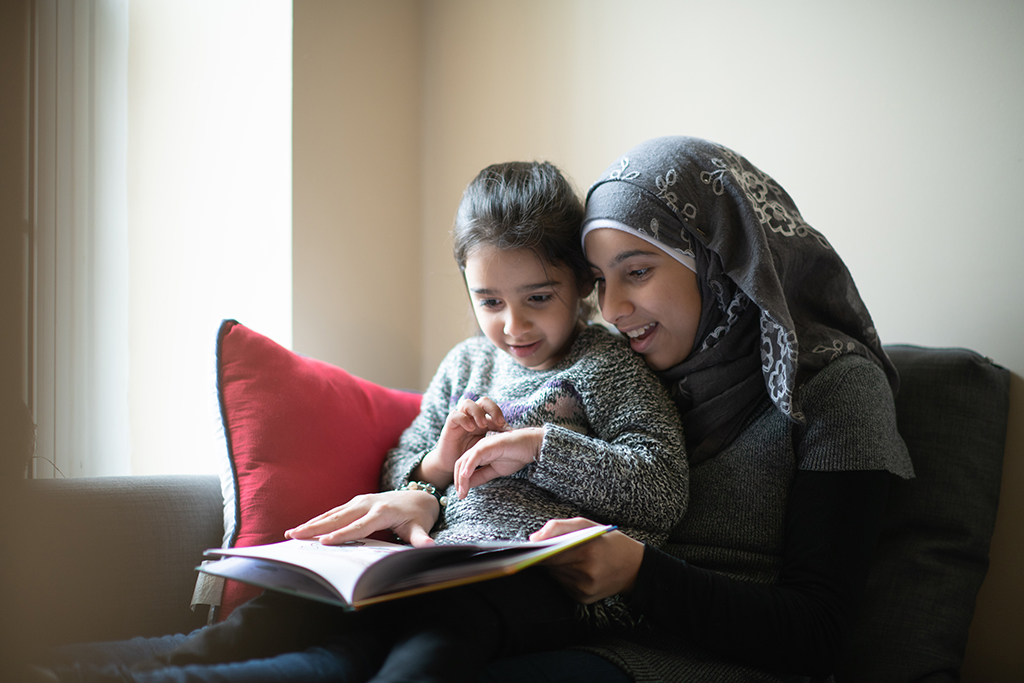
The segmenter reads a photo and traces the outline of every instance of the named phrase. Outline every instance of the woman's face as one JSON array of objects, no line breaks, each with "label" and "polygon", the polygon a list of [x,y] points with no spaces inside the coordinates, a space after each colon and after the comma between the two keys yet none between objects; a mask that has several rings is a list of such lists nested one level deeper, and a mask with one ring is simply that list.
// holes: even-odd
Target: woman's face
[{"label": "woman's face", "polygon": [[695,273],[660,249],[629,233],[611,228],[599,228],[588,233],[585,239],[585,250],[596,277],[602,316],[628,338],[632,349],[643,356],[647,364],[654,370],[666,370],[682,362],[692,351],[701,315],[701,299]]}]

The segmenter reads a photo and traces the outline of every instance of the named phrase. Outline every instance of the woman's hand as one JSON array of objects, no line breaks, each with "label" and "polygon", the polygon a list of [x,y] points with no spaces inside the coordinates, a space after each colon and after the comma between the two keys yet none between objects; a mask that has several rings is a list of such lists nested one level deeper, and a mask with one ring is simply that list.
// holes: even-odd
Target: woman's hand
[{"label": "woman's hand", "polygon": [[475,401],[465,398],[460,401],[448,416],[435,448],[425,456],[413,477],[430,483],[441,489],[447,488],[454,480],[454,469],[457,461],[490,432],[502,432],[509,429],[501,410],[494,401],[486,397],[482,397]]},{"label": "woman's hand", "polygon": [[[644,545],[620,532],[612,531],[584,544],[558,554],[546,561],[545,565],[556,580],[580,603],[589,604],[616,594],[627,594],[632,590],[643,559]],[[550,520],[539,530],[530,536],[531,541],[542,540],[595,525],[592,521],[582,518]]]},{"label": "woman's hand", "polygon": [[470,488],[477,486],[497,477],[506,476],[519,470],[529,463],[534,462],[542,444],[544,432],[543,428],[524,428],[498,434],[493,434],[479,441],[458,459],[454,468],[454,480],[459,498],[465,498]]},{"label": "woman's hand", "polygon": [[364,538],[377,531],[390,529],[403,540],[415,546],[431,545],[434,541],[429,537],[429,531],[436,522],[440,513],[440,507],[436,498],[425,491],[390,491],[356,496],[348,502],[285,532],[285,538],[304,539],[317,538],[322,544],[335,545]]}]

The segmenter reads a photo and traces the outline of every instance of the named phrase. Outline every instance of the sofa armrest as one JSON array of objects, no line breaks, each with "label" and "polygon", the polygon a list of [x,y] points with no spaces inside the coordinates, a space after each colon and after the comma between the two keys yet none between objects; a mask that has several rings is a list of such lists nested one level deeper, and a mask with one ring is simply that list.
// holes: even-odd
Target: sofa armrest
[{"label": "sofa armrest", "polygon": [[205,610],[191,611],[190,603],[197,574],[194,569],[206,548],[220,546],[223,528],[221,487],[217,476],[136,476],[22,481],[15,490],[19,522],[16,533],[18,551],[13,560],[13,614],[18,636],[32,646],[188,632],[206,623]]}]

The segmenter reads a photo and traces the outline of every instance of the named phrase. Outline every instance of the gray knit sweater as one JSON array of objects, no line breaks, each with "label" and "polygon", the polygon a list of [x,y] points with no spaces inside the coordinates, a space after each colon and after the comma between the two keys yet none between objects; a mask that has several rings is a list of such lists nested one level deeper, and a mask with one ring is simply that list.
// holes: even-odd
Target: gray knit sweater
[{"label": "gray knit sweater", "polygon": [[[782,566],[803,567],[810,558],[786,555],[793,544],[808,553],[807,543],[787,544],[783,531],[794,522],[787,517],[796,472],[827,473],[886,471],[907,479],[914,475],[906,446],[897,432],[893,398],[885,375],[875,364],[858,356],[848,355],[836,360],[811,379],[802,390],[807,425],[796,425],[765,400],[765,408],[727,449],[691,470],[688,513],[671,534],[664,551],[682,561],[651,576],[660,586],[645,586],[645,592],[654,591],[659,609],[676,614],[679,623],[707,624],[729,618],[747,622],[768,602],[782,602],[783,594],[772,594],[770,586],[778,584]],[[808,680],[774,673],[755,666],[744,666],[698,646],[663,625],[652,630],[639,629],[632,639],[611,639],[591,649],[621,666],[637,682],[705,681],[711,683],[774,682]],[[695,613],[696,604],[666,602],[667,585],[706,580],[705,576],[690,577],[690,567],[713,571],[735,581],[716,584],[719,602],[731,605],[731,618],[722,613]],[[809,490],[803,492],[802,515],[828,511],[832,503],[824,490],[819,497]],[[791,580],[785,591],[814,591],[815,586]],[[752,650],[761,643],[729,642],[729,649]],[[764,590],[750,591],[750,584],[763,586]],[[806,498],[820,500],[808,506]],[[780,630],[789,626],[780,621],[777,625]],[[732,631],[744,631],[738,624]],[[788,618],[780,611],[779,620]]]},{"label": "gray knit sweater", "polygon": [[391,490],[405,484],[426,453],[435,447],[448,414],[461,398],[489,397],[498,404],[511,428],[544,427],[544,438],[536,461],[510,476],[498,478],[470,490],[466,499],[458,500],[452,487],[448,489],[449,503],[433,537],[440,543],[525,538],[550,519],[584,516],[599,522],[617,524],[622,531],[641,541],[660,545],[683,515],[687,502],[687,469],[678,414],[664,387],[638,356],[630,351],[624,341],[598,326],[589,326],[581,332],[566,357],[551,370],[538,371],[524,368],[481,336],[461,342],[447,355],[425,393],[420,413],[385,460],[381,487]]}]

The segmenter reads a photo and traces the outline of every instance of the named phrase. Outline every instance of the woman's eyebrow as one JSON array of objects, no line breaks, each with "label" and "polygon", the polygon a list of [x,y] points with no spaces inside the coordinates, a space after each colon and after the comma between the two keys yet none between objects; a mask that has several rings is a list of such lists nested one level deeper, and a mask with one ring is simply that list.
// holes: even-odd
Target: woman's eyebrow
[{"label": "woman's eyebrow", "polygon": [[616,266],[629,259],[638,256],[654,256],[658,255],[656,251],[641,249],[634,249],[617,254],[616,256],[609,265],[613,267]]}]

